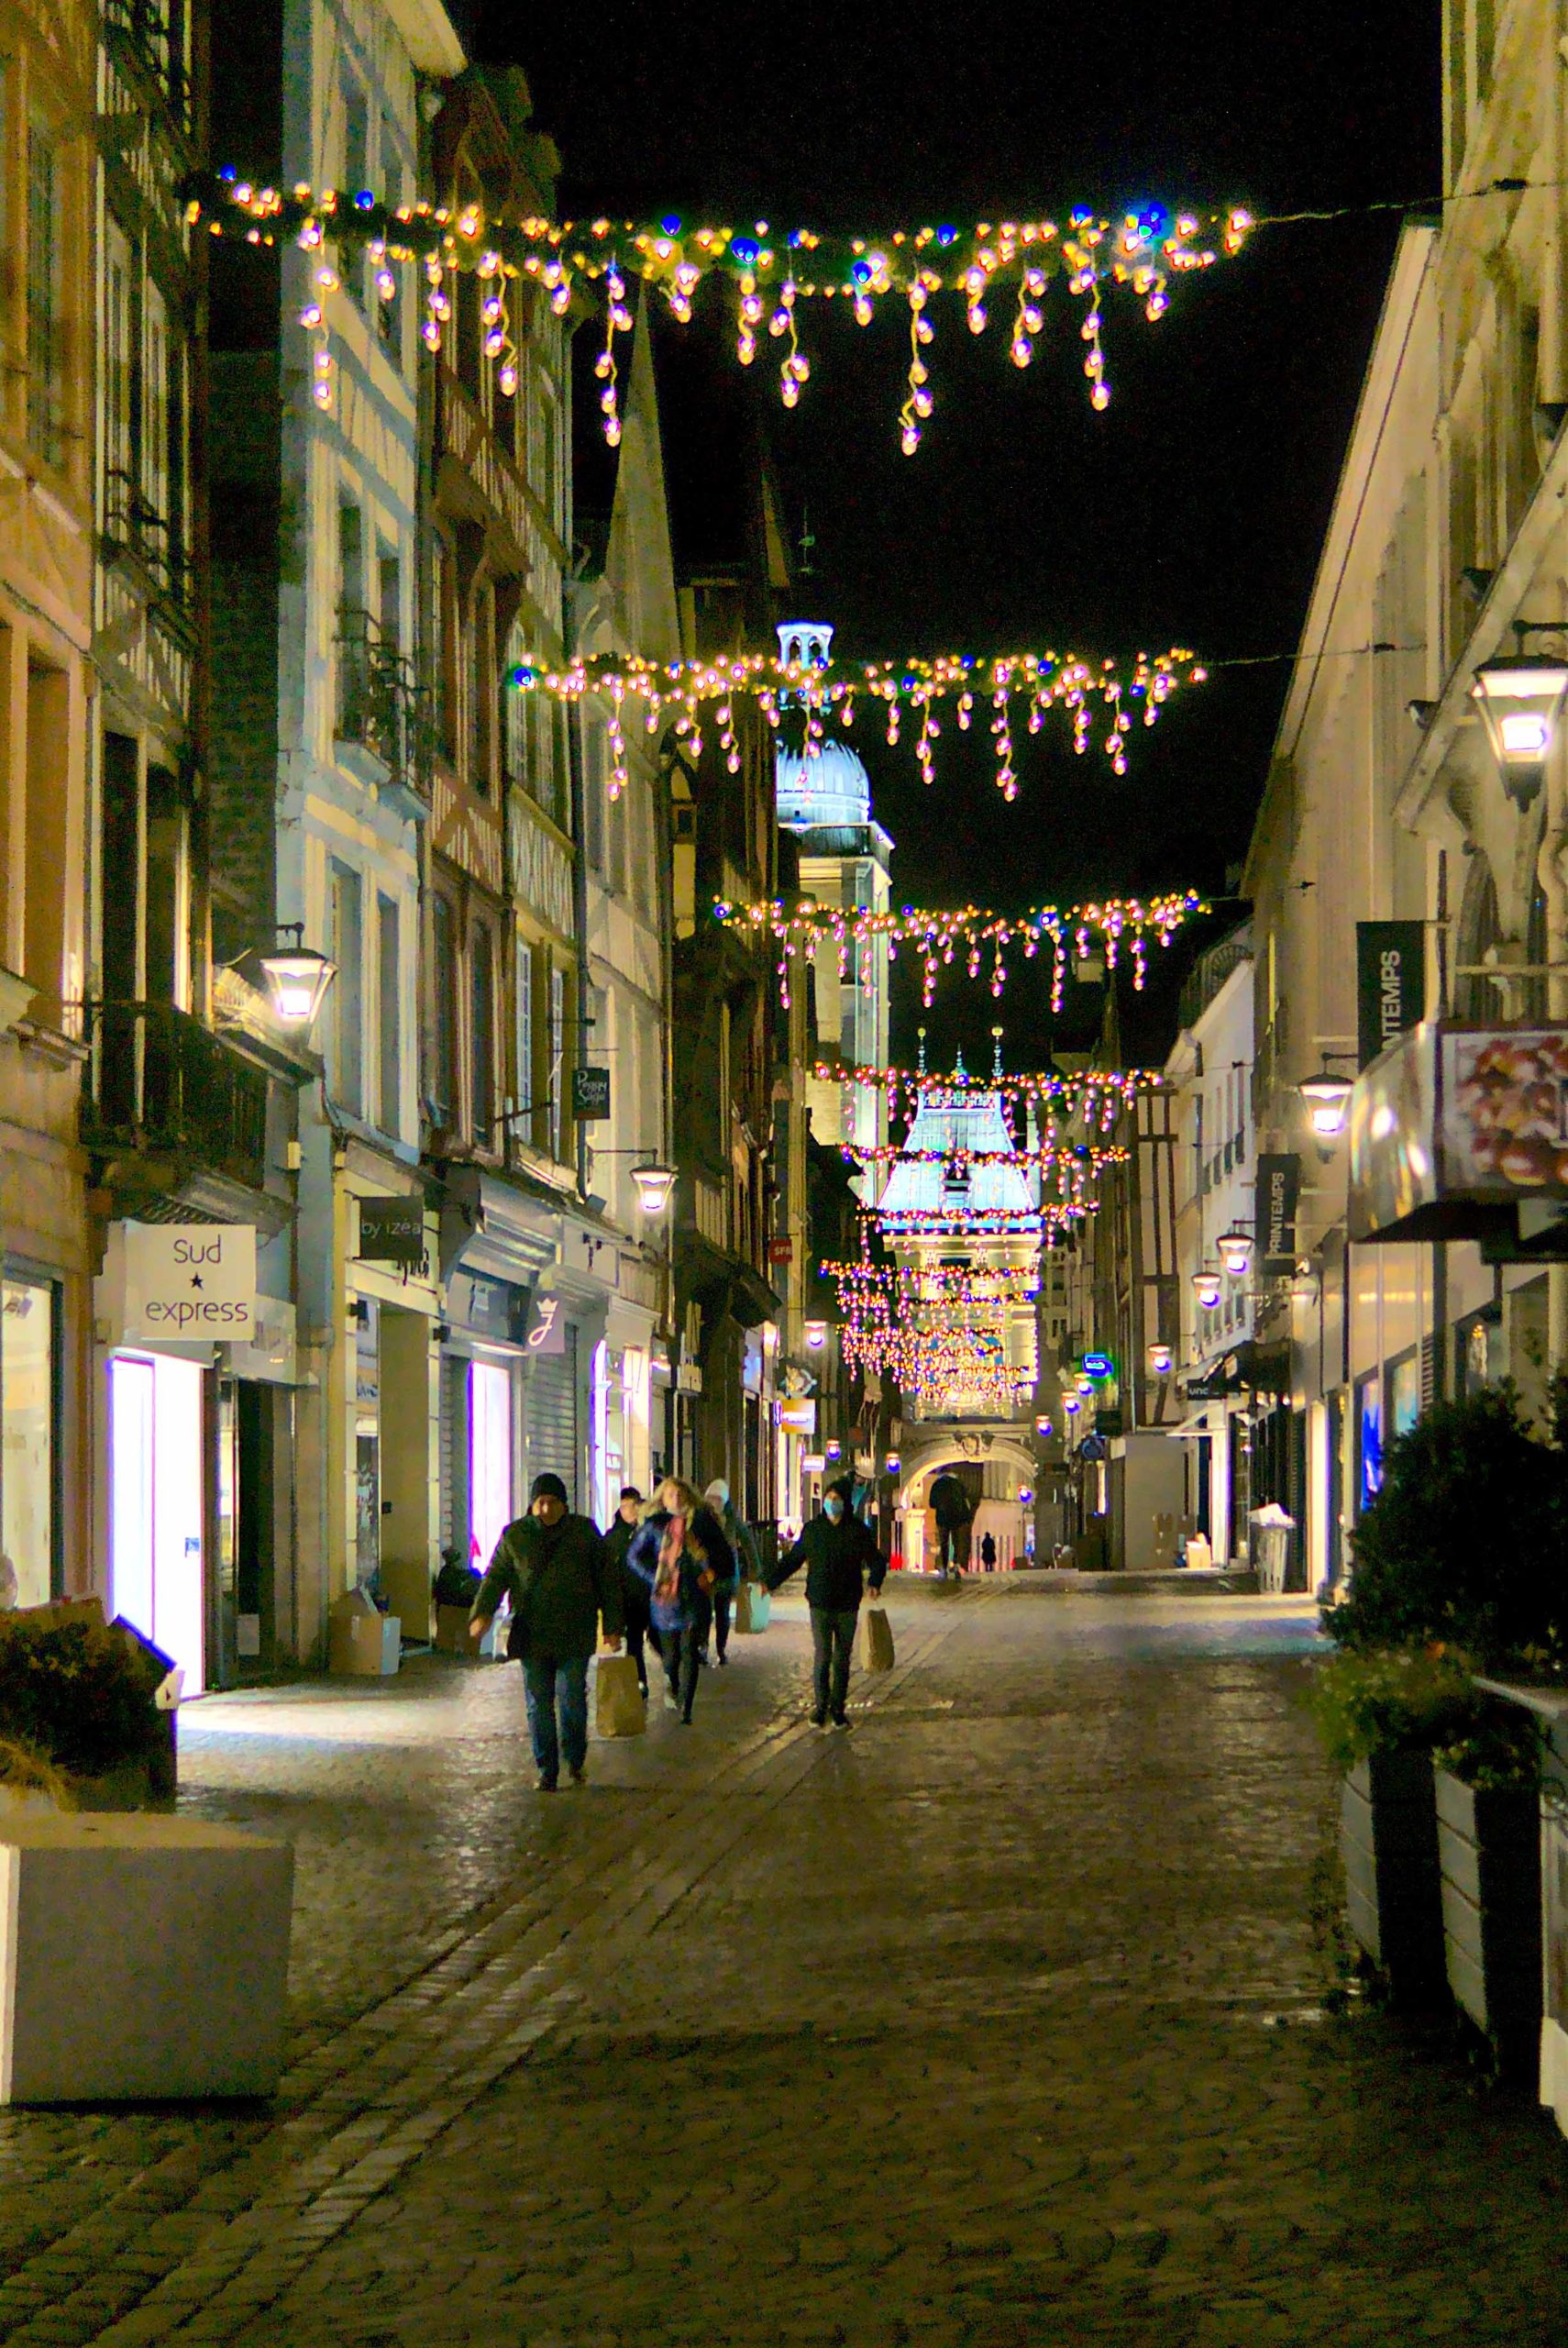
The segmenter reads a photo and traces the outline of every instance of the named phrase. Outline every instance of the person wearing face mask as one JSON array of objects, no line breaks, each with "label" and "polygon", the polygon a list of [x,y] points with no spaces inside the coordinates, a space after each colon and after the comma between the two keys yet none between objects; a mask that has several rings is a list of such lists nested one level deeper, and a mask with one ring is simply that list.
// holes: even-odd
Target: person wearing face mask
[{"label": "person wearing face mask", "polygon": [[780,1560],[768,1586],[777,1588],[804,1563],[807,1570],[806,1590],[813,1639],[813,1726],[847,1732],[846,1701],[850,1663],[858,1612],[867,1578],[874,1595],[880,1588],[888,1567],[868,1528],[852,1511],[853,1486],[847,1477],[830,1485],[823,1497],[822,1512],[808,1523],[797,1541]]}]

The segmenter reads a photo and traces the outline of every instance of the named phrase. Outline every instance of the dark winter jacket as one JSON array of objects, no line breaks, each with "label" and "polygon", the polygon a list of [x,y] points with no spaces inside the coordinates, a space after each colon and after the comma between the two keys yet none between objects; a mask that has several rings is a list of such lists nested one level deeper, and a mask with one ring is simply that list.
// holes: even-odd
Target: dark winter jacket
[{"label": "dark winter jacket", "polygon": [[856,1608],[860,1604],[867,1574],[873,1592],[879,1589],[887,1568],[871,1533],[862,1521],[847,1512],[836,1523],[823,1512],[809,1521],[796,1543],[786,1552],[770,1579],[769,1588],[777,1588],[804,1562],[807,1569],[806,1593],[809,1605],[835,1611]]},{"label": "dark winter jacket", "polygon": [[956,1476],[945,1471],[934,1479],[930,1490],[929,1501],[940,1529],[955,1529],[972,1521],[974,1512],[973,1503],[965,1486]]},{"label": "dark winter jacket", "polygon": [[641,1528],[638,1523],[628,1523],[617,1512],[605,1537],[605,1546],[619,1578],[624,1617],[628,1627],[641,1622],[646,1628],[649,1613],[650,1589],[646,1581],[629,1563],[629,1551]]},{"label": "dark winter jacket", "polygon": [[756,1583],[762,1578],[760,1558],[755,1537],[747,1524],[738,1515],[732,1503],[726,1503],[723,1510],[714,1514],[714,1521],[720,1528],[733,1555],[733,1571],[720,1578],[733,1587],[736,1577],[741,1576]]},{"label": "dark winter jacket", "polygon": [[624,1626],[620,1581],[597,1527],[586,1517],[569,1512],[552,1528],[531,1514],[506,1526],[471,1609],[475,1617],[493,1616],[503,1595],[511,1598],[513,1611],[507,1651],[511,1656],[547,1656],[559,1661],[588,1658],[595,1652],[601,1614],[607,1635],[621,1636]]},{"label": "dark winter jacket", "polygon": [[734,1578],[734,1556],[714,1514],[703,1506],[689,1518],[687,1544],[681,1558],[678,1590],[672,1600],[652,1599],[664,1533],[671,1520],[668,1512],[659,1509],[645,1518],[627,1551],[627,1567],[640,1577],[649,1594],[652,1623],[662,1633],[695,1625],[705,1632],[711,1617],[712,1597],[701,1585],[705,1573],[717,1584]]}]

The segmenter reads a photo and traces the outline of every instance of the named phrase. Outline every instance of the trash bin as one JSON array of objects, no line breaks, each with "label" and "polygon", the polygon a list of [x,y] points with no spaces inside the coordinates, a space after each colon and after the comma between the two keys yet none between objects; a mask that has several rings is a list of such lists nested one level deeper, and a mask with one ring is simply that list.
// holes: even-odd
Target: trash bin
[{"label": "trash bin", "polygon": [[1286,1590],[1290,1558],[1291,1536],[1296,1528],[1295,1521],[1277,1502],[1252,1511],[1249,1517],[1249,1552],[1251,1563],[1257,1575],[1260,1593],[1283,1594]]}]

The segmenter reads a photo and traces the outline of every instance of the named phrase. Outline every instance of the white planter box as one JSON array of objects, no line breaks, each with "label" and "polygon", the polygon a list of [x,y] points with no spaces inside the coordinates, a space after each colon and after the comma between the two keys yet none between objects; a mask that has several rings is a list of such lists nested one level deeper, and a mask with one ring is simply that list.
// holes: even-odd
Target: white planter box
[{"label": "white planter box", "polygon": [[0,1814],[0,2104],[259,2096],[272,2092],[282,2066],[293,1866],[292,1846],[197,1819],[142,1813],[17,1813]]}]

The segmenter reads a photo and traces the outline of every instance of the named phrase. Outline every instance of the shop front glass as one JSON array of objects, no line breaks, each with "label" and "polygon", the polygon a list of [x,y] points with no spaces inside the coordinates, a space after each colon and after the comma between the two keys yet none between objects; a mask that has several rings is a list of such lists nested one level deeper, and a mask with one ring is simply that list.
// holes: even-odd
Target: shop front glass
[{"label": "shop front glass", "polygon": [[1357,1514],[1368,1508],[1380,1491],[1383,1476],[1383,1419],[1381,1378],[1375,1372],[1359,1380],[1355,1388],[1356,1404],[1355,1426],[1357,1475]]},{"label": "shop front glass", "polygon": [[0,1565],[0,1578],[8,1586],[15,1574],[15,1603],[23,1607],[46,1603],[56,1591],[58,1545],[56,1284],[7,1272],[4,1280],[0,1329],[0,1545],[9,1574]]},{"label": "shop front glass", "polygon": [[204,1686],[203,1517],[203,1402],[201,1366],[193,1362],[155,1355],[118,1354],[109,1362],[110,1567],[112,1611],[123,1615],[170,1656],[184,1676],[183,1693],[193,1696]]},{"label": "shop front glass", "polygon": [[475,1359],[468,1367],[469,1400],[470,1557],[481,1569],[487,1567],[503,1531],[513,1516],[512,1373],[502,1364]]}]

